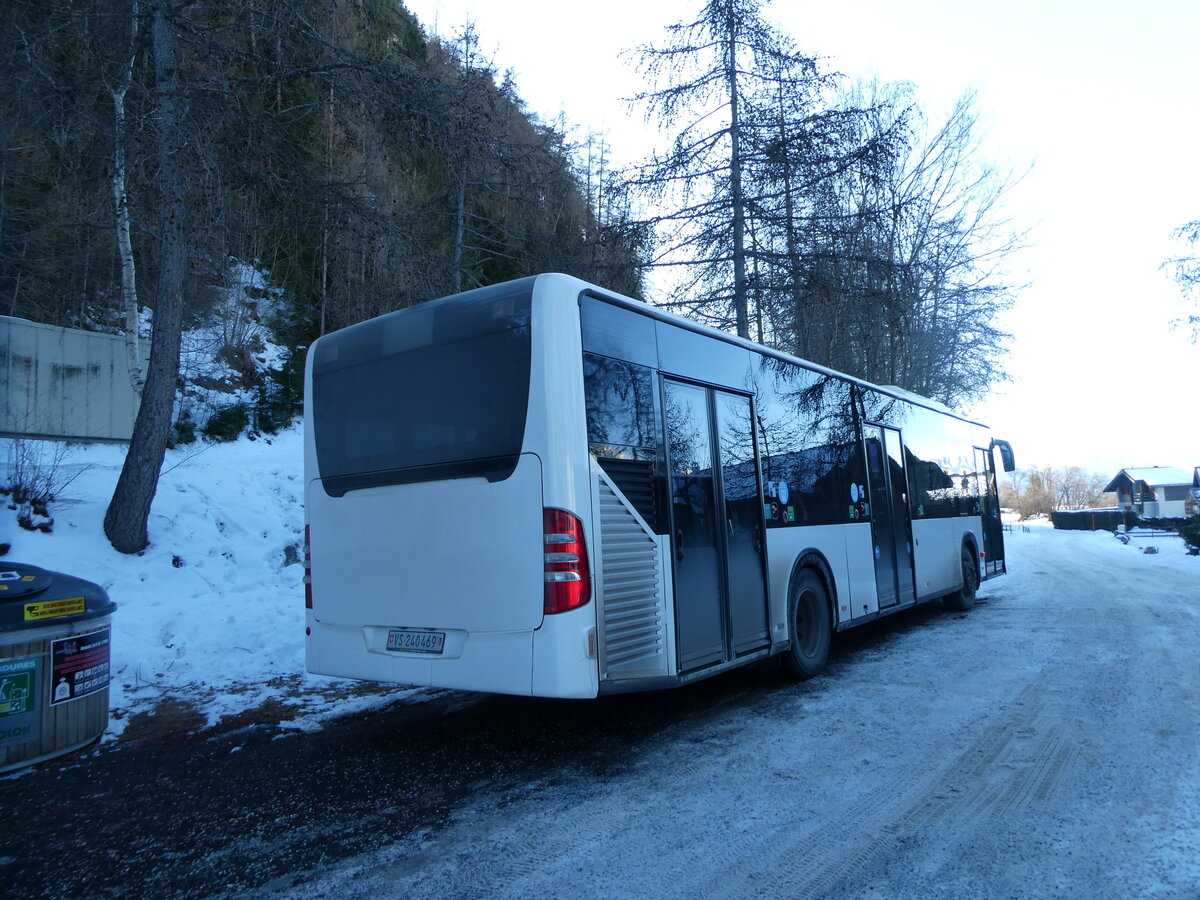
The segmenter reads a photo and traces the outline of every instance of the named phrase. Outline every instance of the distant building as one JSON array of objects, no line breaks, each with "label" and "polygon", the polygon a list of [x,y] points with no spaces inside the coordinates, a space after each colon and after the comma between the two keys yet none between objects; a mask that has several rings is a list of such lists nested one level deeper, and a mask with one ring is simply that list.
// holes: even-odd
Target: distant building
[{"label": "distant building", "polygon": [[1200,466],[1193,471],[1181,468],[1155,466],[1122,469],[1108,485],[1104,491],[1116,493],[1118,498],[1117,505],[1122,511],[1132,511],[1143,517],[1180,517],[1200,512],[1200,499],[1196,494],[1200,489]]}]

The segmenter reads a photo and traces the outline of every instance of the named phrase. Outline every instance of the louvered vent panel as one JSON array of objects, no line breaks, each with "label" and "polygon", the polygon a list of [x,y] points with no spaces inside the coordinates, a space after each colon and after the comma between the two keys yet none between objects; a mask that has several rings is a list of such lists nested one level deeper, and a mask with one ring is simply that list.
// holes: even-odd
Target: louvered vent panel
[{"label": "louvered vent panel", "polygon": [[654,488],[654,463],[649,461],[610,457],[598,457],[598,463],[627,501],[650,526],[652,530],[657,528],[657,512]]},{"label": "louvered vent panel", "polygon": [[604,616],[604,668],[608,678],[642,677],[666,674],[666,654],[664,620],[661,597],[658,549],[651,537],[604,480],[599,478],[599,493],[601,516],[601,552]]}]

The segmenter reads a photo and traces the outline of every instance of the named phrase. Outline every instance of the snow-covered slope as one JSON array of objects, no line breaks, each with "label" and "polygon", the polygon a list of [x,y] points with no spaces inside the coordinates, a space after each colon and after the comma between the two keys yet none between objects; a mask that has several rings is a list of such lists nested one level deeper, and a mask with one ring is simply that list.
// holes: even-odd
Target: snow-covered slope
[{"label": "snow-covered slope", "polygon": [[[74,575],[101,584],[118,606],[113,618],[112,736],[119,734],[131,713],[151,708],[164,697],[193,702],[210,723],[275,698],[301,705],[296,712],[305,724],[320,722],[328,696],[348,693],[336,681],[304,674],[302,436],[298,426],[276,436],[222,443],[199,442],[168,451],[148,525],[151,544],[142,554],[127,556],[114,551],[102,534],[103,517],[122,465],[125,447],[109,445],[69,446],[63,465],[80,473],[50,511],[55,523],[50,534],[33,533],[16,528],[14,512],[0,508],[0,543],[12,543],[7,559]],[[387,692],[339,700],[336,712],[346,712],[395,694]]]}]

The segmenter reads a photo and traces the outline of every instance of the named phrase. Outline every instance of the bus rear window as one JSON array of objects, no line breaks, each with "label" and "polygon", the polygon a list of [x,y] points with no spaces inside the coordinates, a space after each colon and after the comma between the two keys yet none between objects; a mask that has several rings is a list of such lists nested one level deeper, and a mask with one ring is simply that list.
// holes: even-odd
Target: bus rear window
[{"label": "bus rear window", "polygon": [[492,288],[487,288],[392,313],[326,336],[315,345],[311,402],[319,473],[327,492],[337,497],[350,490],[387,484],[476,476],[500,481],[512,473],[521,449],[527,411],[531,346],[530,318],[532,279]]}]

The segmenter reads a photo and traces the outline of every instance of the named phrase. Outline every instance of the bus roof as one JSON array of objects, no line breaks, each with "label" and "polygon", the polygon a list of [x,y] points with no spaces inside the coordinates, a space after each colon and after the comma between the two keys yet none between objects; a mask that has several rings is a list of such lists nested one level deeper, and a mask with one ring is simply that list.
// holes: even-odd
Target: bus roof
[{"label": "bus roof", "polygon": [[546,273],[536,278],[560,278],[569,279],[580,287],[580,292],[658,320],[744,348],[756,353],[790,362],[820,373],[840,378],[897,399],[909,402],[968,423],[985,427],[982,423],[967,417],[938,401],[896,386],[881,386],[762,344],[720,330],[666,311],[647,303],[612,292],[578,278],[556,273]]}]

